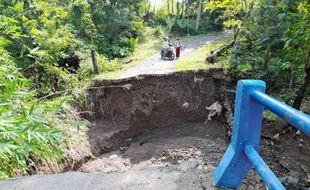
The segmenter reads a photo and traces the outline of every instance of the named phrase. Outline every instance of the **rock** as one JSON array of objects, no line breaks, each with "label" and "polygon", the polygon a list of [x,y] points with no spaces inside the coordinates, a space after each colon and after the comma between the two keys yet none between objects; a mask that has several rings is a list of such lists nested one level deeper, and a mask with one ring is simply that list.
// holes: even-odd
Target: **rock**
[{"label": "rock", "polygon": [[278,132],[273,138],[274,140],[279,141],[280,137],[280,134]]},{"label": "rock", "polygon": [[293,176],[289,176],[287,180],[287,183],[295,186],[298,185],[299,179],[298,177]]},{"label": "rock", "polygon": [[190,104],[187,102],[185,102],[182,106],[182,107],[187,109],[187,107],[188,109]]},{"label": "rock", "polygon": [[141,147],[144,143],[144,141],[140,141],[139,144]]},{"label": "rock", "polygon": [[113,160],[119,157],[117,156],[119,155],[114,155],[116,154],[109,156],[109,160]]},{"label": "rock", "polygon": [[281,183],[285,183],[287,178],[285,177],[279,177],[279,179]]},{"label": "rock", "polygon": [[132,140],[132,138],[130,138],[126,139],[127,142],[131,142]]},{"label": "rock", "polygon": [[248,190],[255,190],[255,187],[253,185],[249,185],[248,188]]}]

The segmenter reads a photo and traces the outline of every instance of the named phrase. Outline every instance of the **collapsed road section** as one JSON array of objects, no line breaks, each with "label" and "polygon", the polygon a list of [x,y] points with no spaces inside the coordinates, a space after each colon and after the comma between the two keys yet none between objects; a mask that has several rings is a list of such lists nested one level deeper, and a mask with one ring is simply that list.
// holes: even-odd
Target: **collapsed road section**
[{"label": "collapsed road section", "polygon": [[144,75],[130,78],[115,80],[93,80],[90,85],[89,96],[91,110],[93,114],[92,119],[94,126],[89,133],[90,141],[94,155],[98,155],[115,149],[121,145],[121,139],[133,137],[140,135],[155,128],[160,128],[177,125],[188,122],[202,122],[206,120],[209,112],[206,108],[216,102],[222,101],[223,80],[224,74],[222,69],[211,69],[207,71],[196,71],[180,72],[162,75]]},{"label": "collapsed road section", "polygon": [[[27,190],[36,189],[40,190],[59,189],[68,190],[79,189],[83,190],[90,189],[98,190],[119,189],[129,189],[136,190],[140,189],[155,190],[161,189],[174,190],[192,189],[194,190],[219,189],[212,184],[212,174],[228,146],[230,129],[226,123],[231,123],[232,109],[234,94],[234,90],[225,90],[224,73],[223,69],[211,69],[204,71],[189,71],[160,75],[144,75],[130,78],[113,80],[96,79],[92,81],[88,88],[88,97],[91,114],[85,116],[91,123],[88,132],[88,140],[93,154],[93,158],[66,173],[51,175],[37,175],[29,177],[14,178],[0,183],[0,190],[22,189]],[[277,174],[288,189],[302,189],[308,187],[304,168],[308,168],[309,148],[309,141],[296,141],[295,137],[288,133],[278,133],[284,129],[280,126],[276,127],[267,127],[276,123],[264,121],[262,145],[263,156]],[[251,189],[266,190],[266,187],[257,174],[252,170],[238,189],[242,190]],[[221,110],[222,105],[228,110]],[[223,115],[230,115],[228,120]],[[305,139],[301,135],[299,139]]]}]

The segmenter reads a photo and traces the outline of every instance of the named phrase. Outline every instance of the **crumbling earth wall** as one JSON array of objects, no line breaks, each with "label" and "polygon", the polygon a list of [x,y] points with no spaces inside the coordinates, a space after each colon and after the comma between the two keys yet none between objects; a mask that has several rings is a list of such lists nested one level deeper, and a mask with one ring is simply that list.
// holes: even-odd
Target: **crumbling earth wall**
[{"label": "crumbling earth wall", "polygon": [[198,122],[206,120],[209,112],[205,107],[212,105],[214,102],[223,100],[222,94],[224,81],[224,71],[221,69],[211,69],[202,71],[191,71],[179,72],[162,75],[143,75],[125,79],[109,80],[97,79],[92,81],[89,88],[90,109],[92,113],[92,119],[94,126],[89,133],[90,142],[93,146],[93,154],[99,155],[120,146],[120,139],[124,139],[136,136],[154,128],[172,126],[187,122]]}]

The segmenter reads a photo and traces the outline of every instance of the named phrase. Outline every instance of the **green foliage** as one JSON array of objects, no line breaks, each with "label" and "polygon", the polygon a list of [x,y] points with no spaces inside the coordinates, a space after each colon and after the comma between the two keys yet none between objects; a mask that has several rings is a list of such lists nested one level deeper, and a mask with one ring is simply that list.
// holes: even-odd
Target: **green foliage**
[{"label": "green foliage", "polygon": [[170,16],[167,10],[163,7],[159,8],[155,13],[155,22],[157,25],[166,26],[168,25],[170,21],[169,18]]},{"label": "green foliage", "polygon": [[114,46],[112,46],[113,54],[114,57],[117,57],[122,58],[128,56],[130,54],[132,54],[135,49],[135,48],[139,42],[139,38],[137,38],[131,37],[130,39],[126,38],[122,38],[118,44]]},{"label": "green foliage", "polygon": [[205,59],[205,58],[210,52],[211,51],[219,48],[224,46],[224,45],[228,43],[228,40],[221,40],[205,45],[189,54],[185,57],[181,57],[180,60],[177,61],[176,66],[176,71],[193,70],[207,69],[212,68],[216,68],[223,67],[223,65],[219,64],[206,64]]},{"label": "green foliage", "polygon": [[[225,61],[228,66],[228,82],[235,83],[240,79],[245,78],[251,78],[264,80],[268,85],[268,91],[272,93],[275,92],[280,99],[288,103],[292,103],[295,96],[294,106],[297,98],[309,95],[309,91],[305,88],[300,88],[307,82],[304,76],[306,76],[305,65],[310,47],[309,35],[310,33],[309,11],[310,9],[309,2],[305,0],[299,0],[295,1],[291,0],[281,1],[255,0],[236,1],[238,0],[212,0],[205,2],[205,8],[210,11],[222,9],[222,15],[219,17],[224,20],[224,24],[227,29],[233,29],[235,42],[233,47],[226,56]],[[299,95],[296,94],[297,90]]]},{"label": "green foliage", "polygon": [[[172,11],[172,1],[166,1],[165,5],[159,8],[154,12],[154,16],[149,19],[148,21],[150,25],[159,25],[167,28],[168,31],[173,35],[178,35],[180,36],[190,34],[190,35],[203,34],[213,31],[219,31],[223,29],[223,19],[222,14],[224,9],[220,7],[212,7],[212,11],[206,9],[202,10],[200,26],[198,32],[196,29],[196,22],[198,11],[197,12],[199,1],[195,0],[191,0],[187,1],[183,0],[181,1],[174,1],[174,11]],[[167,3],[169,3],[169,11],[168,7]]]},{"label": "green foliage", "polygon": [[0,179],[4,179],[13,176],[26,173],[30,163],[36,161],[35,159],[43,160],[52,157],[61,157],[61,152],[58,146],[62,145],[62,139],[60,131],[57,129],[52,127],[52,120],[49,114],[50,110],[57,110],[57,108],[51,106],[48,108],[37,103],[32,100],[35,94],[27,90],[29,83],[27,79],[23,78],[18,70],[12,61],[13,59],[4,48],[0,46],[0,90],[1,94],[0,99],[0,167]]},{"label": "green foliage", "polygon": [[69,11],[69,20],[72,25],[76,31],[75,32],[78,36],[86,40],[91,40],[96,33],[96,27],[93,23],[92,18],[90,5],[84,0],[78,0],[73,2],[70,6]]},{"label": "green foliage", "polygon": [[[4,179],[18,175],[25,175],[29,173],[29,169],[34,167],[38,170],[51,159],[55,161],[56,166],[63,158],[63,154],[68,136],[64,135],[66,130],[74,130],[82,124],[73,119],[60,119],[64,112],[64,101],[60,102],[41,102],[35,97],[46,95],[61,90],[66,90],[77,83],[77,78],[58,66],[58,61],[72,52],[75,47],[75,41],[70,28],[66,23],[67,13],[64,7],[59,7],[55,0],[48,3],[44,1],[35,1],[32,5],[27,1],[0,1],[0,94],[0,179]],[[67,120],[71,124],[64,128]],[[24,78],[22,74],[27,75],[28,79]]]},{"label": "green foliage", "polygon": [[141,14],[144,6],[145,1],[141,0],[132,0],[130,1],[116,1],[108,2],[104,3],[95,1],[96,6],[92,6],[93,21],[98,31],[98,35],[94,35],[95,46],[96,45],[99,52],[104,54],[110,58],[120,57],[124,57],[128,55],[132,52],[132,48],[135,44],[134,43],[130,44],[131,38],[136,39],[142,37],[143,29],[143,23]]},{"label": "green foliage", "polygon": [[175,34],[180,35],[186,35],[188,30],[192,35],[194,31],[195,33],[195,28],[193,20],[191,20],[191,23],[189,20],[185,19],[177,19],[172,25],[170,30]]}]

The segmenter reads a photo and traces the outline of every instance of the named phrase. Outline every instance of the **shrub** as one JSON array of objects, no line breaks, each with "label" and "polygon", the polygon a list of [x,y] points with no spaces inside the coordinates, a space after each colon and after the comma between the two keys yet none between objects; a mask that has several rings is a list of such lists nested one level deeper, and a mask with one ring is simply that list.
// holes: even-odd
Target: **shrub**
[{"label": "shrub", "polygon": [[187,20],[188,19],[178,19],[172,24],[170,29],[174,34],[181,35],[185,35],[188,31],[191,34],[197,34],[196,30],[195,29],[195,21],[191,19]]},{"label": "shrub", "polygon": [[170,16],[167,10],[166,11],[164,7],[162,7],[158,9],[155,14],[155,23],[158,25],[166,26],[168,25]]},{"label": "shrub", "polygon": [[[1,92],[0,101],[0,179],[4,179],[12,176],[29,173],[31,167],[35,167],[34,163],[38,160],[42,160],[54,157],[61,158],[61,150],[62,138],[60,130],[53,127],[52,122],[52,117],[46,107],[30,100],[36,95],[28,90],[29,80],[25,79],[14,65],[11,58],[5,50],[0,47],[0,94]],[[55,110],[56,108],[49,108]]]}]

